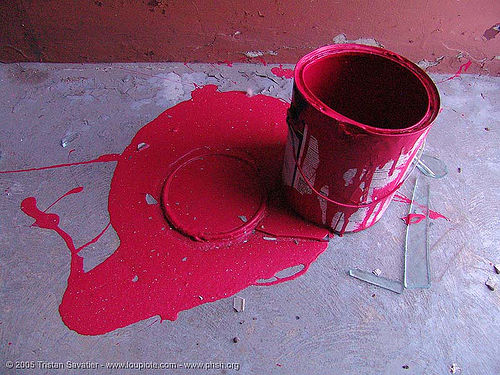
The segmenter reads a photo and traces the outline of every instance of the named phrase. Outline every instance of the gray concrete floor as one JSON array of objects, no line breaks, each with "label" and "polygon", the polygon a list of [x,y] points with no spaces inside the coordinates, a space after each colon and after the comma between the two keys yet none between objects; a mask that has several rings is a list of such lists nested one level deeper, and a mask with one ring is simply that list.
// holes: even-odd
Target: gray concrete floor
[{"label": "gray concrete floor", "polygon": [[[57,204],[62,226],[79,245],[94,237],[108,222],[107,197],[115,163],[100,164],[0,176],[0,312],[0,373],[33,374],[73,373],[39,368],[32,370],[7,370],[5,361],[86,362],[235,362],[241,365],[240,374],[448,374],[452,365],[462,368],[455,373],[472,374],[500,374],[500,301],[498,289],[491,292],[484,284],[489,276],[500,283],[492,264],[499,263],[500,141],[500,78],[467,75],[439,84],[443,109],[428,138],[426,151],[446,162],[450,173],[443,179],[430,181],[432,208],[449,217],[451,221],[434,220],[430,229],[432,287],[427,290],[406,290],[401,296],[348,277],[347,270],[354,267],[366,270],[381,269],[386,277],[402,280],[405,224],[399,219],[407,213],[407,204],[393,202],[380,223],[362,232],[333,238],[328,248],[302,277],[273,287],[251,287],[238,293],[248,303],[244,313],[233,312],[231,297],[180,313],[178,320],[160,322],[158,316],[101,336],[91,337],[76,334],[63,324],[57,310],[68,280],[70,256],[62,240],[53,232],[29,227],[33,220],[19,210],[21,200],[35,195],[43,208],[74,186],[86,186],[78,198],[69,197]],[[0,171],[92,159],[104,153],[121,153],[139,129],[169,107],[189,97],[194,84],[216,83],[222,91],[247,89],[289,100],[292,82],[272,75],[271,66],[235,64],[230,67],[209,64],[162,64],[63,65],[51,64],[16,64],[0,66],[1,95],[0,100]],[[112,229],[84,252],[86,270],[96,266],[115,250],[119,241]],[[72,132],[79,135],[67,149],[60,146],[61,139]],[[165,373],[158,370],[142,371],[126,370],[122,373]],[[76,373],[120,373],[103,369],[99,371],[72,371]],[[412,183],[407,183],[401,190],[409,195]],[[231,373],[235,371],[203,370],[208,373]],[[173,373],[201,373],[183,369]],[[448,76],[432,76],[438,82]],[[237,335],[241,340],[235,344],[231,339]]]}]

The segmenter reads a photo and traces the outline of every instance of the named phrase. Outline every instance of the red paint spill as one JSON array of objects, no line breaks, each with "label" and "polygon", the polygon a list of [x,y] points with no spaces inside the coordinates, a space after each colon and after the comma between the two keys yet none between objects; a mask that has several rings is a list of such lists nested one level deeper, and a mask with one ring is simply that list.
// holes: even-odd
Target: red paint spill
[{"label": "red paint spill", "polygon": [[[428,209],[428,214],[429,218],[434,220],[437,219],[441,218],[450,221],[450,219],[438,212],[430,209]],[[399,193],[394,196],[393,200],[397,202],[411,204],[412,200],[401,193]],[[417,223],[412,221],[411,221],[407,218],[413,214],[408,215],[408,216],[401,218],[407,225]],[[417,203],[417,206],[422,209],[425,209],[425,206]],[[420,215],[421,214],[414,214],[416,215]],[[416,221],[419,222],[422,220],[418,220],[420,221]]]},{"label": "red paint spill", "polygon": [[440,83],[455,79],[455,78],[459,77],[468,70],[472,63],[471,59],[470,61],[469,59],[466,63],[462,64],[454,75],[444,80],[437,82]]},{"label": "red paint spill", "polygon": [[281,65],[280,63],[279,67],[275,67],[271,69],[271,72],[277,76],[280,77],[288,79],[293,78],[294,75],[294,71],[290,69],[283,69],[282,63]]},{"label": "red paint spill", "polygon": [[16,173],[45,170],[57,168],[73,166],[89,164],[96,163],[101,163],[115,161],[119,161],[121,156],[120,154],[105,154],[107,155],[102,155],[97,158],[92,160],[72,163],[68,163],[60,164],[49,166],[33,168],[25,169],[14,170],[4,171],[0,171],[0,174],[11,173]]},{"label": "red paint spill", "polygon": [[[233,227],[241,214],[248,215],[249,222],[256,206],[246,200],[246,185],[236,184],[230,179],[238,165],[231,166],[215,157],[212,163],[203,163],[200,158],[186,170],[174,170],[176,163],[200,150],[210,155],[238,153],[251,161],[268,193],[266,216],[259,224],[274,230],[277,216],[290,215],[282,210],[281,194],[272,194],[281,187],[280,175],[287,132],[285,120],[288,105],[278,99],[261,95],[248,98],[244,92],[216,92],[216,86],[211,85],[192,91],[192,99],[169,109],[139,131],[122,155],[106,155],[89,162],[118,161],[112,180],[108,204],[111,222],[120,239],[120,246],[109,258],[88,272],[83,271],[83,259],[77,254],[81,249],[96,241],[104,232],[106,228],[93,240],[77,249],[68,233],[59,228],[59,215],[40,211],[34,197],[25,198],[20,206],[24,213],[34,218],[36,226],[53,230],[63,238],[72,256],[68,284],[59,308],[63,322],[71,329],[86,335],[99,335],[157,315],[163,320],[175,320],[180,311],[230,296],[250,285],[261,285],[258,280],[272,278],[278,271],[301,264],[305,267],[296,274],[264,285],[286,281],[300,276],[328,245],[322,240],[329,231],[312,226],[297,218],[284,221],[276,240],[265,240],[262,233],[250,230],[239,232],[237,236],[220,238],[214,242],[195,241],[170,227],[163,214],[161,205],[148,205],[144,197],[145,191],[165,205],[179,203],[184,224],[189,225],[188,214],[195,222],[194,213],[200,214],[200,220],[207,217],[206,208],[214,210],[213,225],[206,221],[202,227],[210,231]],[[220,192],[213,191],[213,199],[221,205],[205,204],[200,199],[192,206],[190,200],[181,201],[182,183],[197,189],[206,184],[221,183]],[[165,180],[171,173],[182,182],[166,201],[161,199]],[[137,145],[147,143],[150,147],[137,152]],[[52,167],[88,164],[81,162]],[[211,168],[208,175],[198,168]],[[298,235],[305,240],[292,240]],[[204,181],[210,175],[214,180]],[[35,168],[22,171],[40,170]]]}]

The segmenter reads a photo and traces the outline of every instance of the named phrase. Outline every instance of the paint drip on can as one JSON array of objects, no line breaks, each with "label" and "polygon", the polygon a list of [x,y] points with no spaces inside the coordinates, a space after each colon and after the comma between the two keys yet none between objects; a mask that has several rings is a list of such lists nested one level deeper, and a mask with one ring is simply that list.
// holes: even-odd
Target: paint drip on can
[{"label": "paint drip on can", "polygon": [[436,86],[424,71],[404,57],[381,48],[354,44],[344,44],[323,47],[304,56],[296,65],[291,106],[288,111],[287,120],[289,131],[282,174],[287,200],[294,210],[306,219],[327,227],[338,233],[359,231],[371,226],[379,220],[387,208],[394,194],[412,171],[413,162],[424,145],[426,136],[439,111],[440,101]]}]

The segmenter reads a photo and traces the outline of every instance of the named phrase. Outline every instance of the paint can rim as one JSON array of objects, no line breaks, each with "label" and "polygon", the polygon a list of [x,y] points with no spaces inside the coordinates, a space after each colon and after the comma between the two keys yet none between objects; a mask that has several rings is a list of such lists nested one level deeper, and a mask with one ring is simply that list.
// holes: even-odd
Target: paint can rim
[{"label": "paint can rim", "polygon": [[[357,44],[339,44],[335,45],[328,45],[317,49],[302,57],[297,64],[294,73],[295,85],[299,91],[313,107],[325,115],[331,117],[340,122],[352,125],[373,134],[389,136],[401,136],[414,134],[429,127],[438,115],[440,107],[440,99],[438,89],[430,77],[419,67],[409,60],[394,52],[382,48]],[[428,101],[426,112],[418,122],[408,127],[392,129],[393,128],[383,128],[361,123],[346,116],[334,110],[319,99],[307,86],[304,79],[304,69],[311,64],[327,57],[343,54],[376,55],[397,64],[407,70],[417,78],[425,90]]]}]

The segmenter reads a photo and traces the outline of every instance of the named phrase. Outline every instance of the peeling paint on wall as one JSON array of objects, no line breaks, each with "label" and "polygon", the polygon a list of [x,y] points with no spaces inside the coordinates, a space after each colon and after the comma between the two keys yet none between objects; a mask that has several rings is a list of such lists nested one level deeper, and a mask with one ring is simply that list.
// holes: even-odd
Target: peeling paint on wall
[{"label": "peeling paint on wall", "polygon": [[336,44],[343,44],[350,43],[367,45],[377,47],[384,48],[383,44],[379,42],[373,38],[357,38],[359,39],[351,40],[347,39],[347,35],[343,33],[338,35],[333,38],[333,43]]}]

